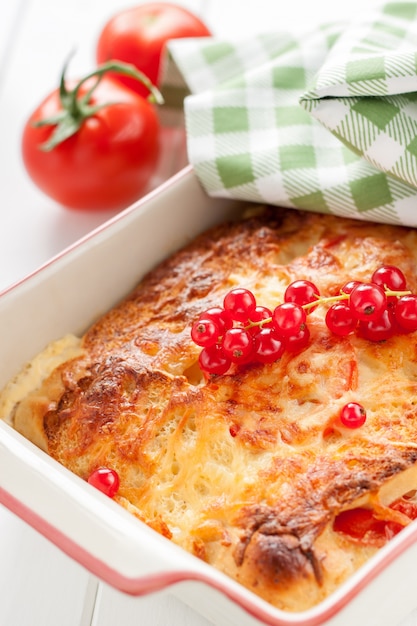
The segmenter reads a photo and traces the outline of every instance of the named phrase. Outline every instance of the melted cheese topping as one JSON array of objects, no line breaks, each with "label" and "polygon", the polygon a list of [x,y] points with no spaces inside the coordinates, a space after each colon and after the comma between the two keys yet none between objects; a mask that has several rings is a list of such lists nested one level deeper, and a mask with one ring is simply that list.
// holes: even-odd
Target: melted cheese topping
[{"label": "melted cheese topping", "polygon": [[[47,450],[47,441],[44,435],[42,421],[35,424],[33,423],[32,412],[28,419],[24,419],[22,426],[19,419],[15,417],[14,412],[16,407],[29,399],[31,404],[35,401],[42,402],[42,398],[38,395],[37,391],[45,379],[61,364],[81,354],[80,339],[72,334],[70,334],[51,343],[40,353],[33,358],[15,378],[10,380],[0,395],[0,418],[13,425],[19,430],[24,430],[27,437],[41,448]],[[45,404],[49,404],[49,398],[43,398]],[[21,405],[20,416],[23,413]]]},{"label": "melted cheese topping", "polygon": [[[286,354],[272,365],[252,364],[206,382],[198,367],[199,348],[190,340],[190,326],[200,312],[223,301],[224,294],[236,285],[251,288],[260,303],[273,308],[282,301],[285,288],[293,279],[304,278],[314,281],[323,295],[334,295],[347,280],[368,280],[377,266],[386,263],[400,266],[407,277],[410,289],[417,292],[416,262],[417,236],[414,230],[350,221],[329,216],[274,210],[208,232],[153,271],[125,301],[102,317],[75,346],[76,354],[61,354],[55,364],[48,353],[40,356],[42,377],[15,383],[2,394],[3,415],[12,412],[15,427],[83,479],[99,466],[113,467],[122,479],[117,501],[144,522],[280,608],[298,612],[316,604],[334,590],[379,548],[353,540],[333,530],[333,521],[340,512],[360,505],[374,509],[380,518],[406,524],[409,518],[387,507],[394,500],[417,486],[417,365],[416,334],[400,335],[380,344],[371,343],[354,334],[342,339],[331,334],[324,324],[325,306],[321,305],[307,318],[312,337],[307,348],[298,354]],[[339,410],[349,401],[360,402],[367,410],[367,421],[361,429],[347,430],[338,421]]]}]

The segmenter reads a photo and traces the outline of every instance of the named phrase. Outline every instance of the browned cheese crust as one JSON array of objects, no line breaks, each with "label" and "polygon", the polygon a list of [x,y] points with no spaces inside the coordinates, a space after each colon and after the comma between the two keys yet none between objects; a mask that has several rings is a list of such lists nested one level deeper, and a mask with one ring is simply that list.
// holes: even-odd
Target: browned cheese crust
[{"label": "browned cheese crust", "polygon": [[[285,288],[292,280],[305,278],[315,282],[323,295],[335,295],[347,280],[369,280],[374,270],[383,263],[397,265],[405,272],[410,290],[417,291],[416,261],[417,235],[413,230],[300,212],[275,209],[254,212],[240,222],[218,226],[160,265],[119,305],[98,320],[82,339],[83,355],[59,366],[37,391],[15,409],[15,422],[23,433],[37,424],[49,454],[84,479],[99,466],[112,467],[119,473],[121,484],[116,500],[151,527],[235,579],[277,607],[296,612],[315,605],[335,589],[379,548],[334,531],[333,520],[340,511],[361,504],[379,511],[380,517],[406,523],[402,516],[386,506],[396,497],[416,486],[417,435],[416,404],[417,376],[416,334],[399,334],[383,343],[372,343],[353,334],[343,339],[330,334],[324,323],[325,305],[321,305],[308,317],[312,340],[306,349],[269,365],[250,364],[230,374],[204,379],[197,364],[200,349],[190,339],[190,326],[207,307],[221,305],[225,294],[236,285],[251,288],[260,303],[273,308],[282,301]],[[366,407],[367,422],[355,431],[342,428],[338,420],[339,409],[351,399]]]}]

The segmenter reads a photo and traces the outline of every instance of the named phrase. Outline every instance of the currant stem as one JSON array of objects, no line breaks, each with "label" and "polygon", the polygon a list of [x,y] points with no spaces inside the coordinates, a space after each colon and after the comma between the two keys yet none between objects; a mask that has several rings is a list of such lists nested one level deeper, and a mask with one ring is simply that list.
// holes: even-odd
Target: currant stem
[{"label": "currant stem", "polygon": [[250,320],[248,320],[248,324],[244,326],[243,327],[244,330],[248,330],[251,328],[258,327],[262,328],[263,325],[267,323],[271,323],[272,321],[272,317],[269,317],[262,320],[254,322]]},{"label": "currant stem", "polygon": [[399,298],[406,295],[411,295],[412,293],[412,291],[408,290],[400,291],[396,291],[385,288],[385,293],[387,297],[391,296],[395,296]]},{"label": "currant stem", "polygon": [[[324,297],[318,296],[316,300],[301,306],[306,310],[313,307],[317,306],[317,304],[327,304],[349,299],[350,295],[344,292],[335,296]],[[399,298],[405,295],[409,295],[412,293],[410,290],[398,291],[392,290],[388,288],[384,288],[385,296],[390,297],[394,296]]]},{"label": "currant stem", "polygon": [[[344,292],[335,296],[322,297],[317,295],[316,300],[300,306],[305,310],[315,307],[319,304],[330,304],[341,301],[349,299],[350,295]],[[246,330],[255,327],[260,327],[260,329],[264,325],[272,322],[273,317],[269,317],[264,319],[257,322],[252,322],[250,319],[248,323],[244,328]],[[394,296],[399,298],[406,295],[410,295],[413,293],[409,290],[399,291],[392,290],[388,288],[384,289],[386,297],[390,297]]]},{"label": "currant stem", "polygon": [[322,297],[318,296],[316,300],[301,306],[303,309],[307,310],[311,308],[315,307],[319,304],[326,304],[336,302],[343,300],[349,299],[350,294],[343,293],[336,296]]}]

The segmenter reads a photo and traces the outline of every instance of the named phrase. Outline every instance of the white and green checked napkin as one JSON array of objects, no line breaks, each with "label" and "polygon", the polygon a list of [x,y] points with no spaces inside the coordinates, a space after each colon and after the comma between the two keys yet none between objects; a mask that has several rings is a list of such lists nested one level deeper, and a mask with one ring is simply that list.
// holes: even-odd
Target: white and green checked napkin
[{"label": "white and green checked napkin", "polygon": [[163,90],[168,105],[183,107],[187,136],[188,156],[203,186],[210,196],[240,199],[382,222],[417,226],[417,3],[396,1],[382,6],[380,10],[356,22],[325,25],[307,34],[264,33],[245,40],[232,42],[213,38],[171,41]]}]

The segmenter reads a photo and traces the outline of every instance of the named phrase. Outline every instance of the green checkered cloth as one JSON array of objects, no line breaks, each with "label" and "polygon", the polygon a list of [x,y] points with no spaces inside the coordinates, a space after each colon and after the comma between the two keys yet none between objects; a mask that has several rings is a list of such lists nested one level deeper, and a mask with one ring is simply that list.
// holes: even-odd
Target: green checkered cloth
[{"label": "green checkered cloth", "polygon": [[168,61],[163,87],[168,109],[184,112],[189,160],[206,191],[210,196],[240,199],[382,222],[417,226],[417,3],[400,1],[384,5],[377,11],[355,22],[324,25],[308,33],[264,33],[247,39],[232,42],[213,38],[171,41]]}]

